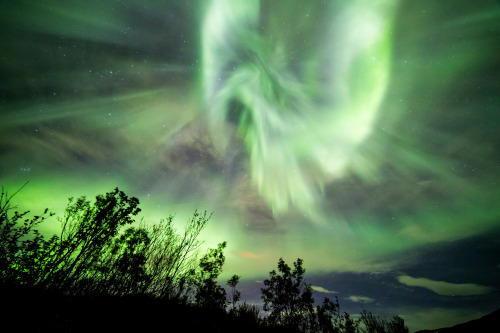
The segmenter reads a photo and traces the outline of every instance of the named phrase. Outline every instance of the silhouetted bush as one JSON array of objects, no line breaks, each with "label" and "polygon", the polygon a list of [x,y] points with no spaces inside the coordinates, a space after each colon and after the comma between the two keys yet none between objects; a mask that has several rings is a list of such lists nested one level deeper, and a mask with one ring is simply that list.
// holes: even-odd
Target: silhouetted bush
[{"label": "silhouetted bush", "polygon": [[[97,196],[93,204],[84,197],[76,199],[70,198],[63,218],[59,219],[62,229],[59,237],[55,235],[47,241],[42,241],[44,251],[40,251],[37,259],[38,267],[36,274],[35,285],[40,285],[49,290],[54,290],[73,295],[93,294],[105,292],[114,295],[119,295],[131,292],[137,292],[139,284],[144,281],[130,279],[140,277],[144,278],[143,269],[143,254],[144,244],[149,242],[147,235],[136,229],[129,229],[122,235],[118,235],[121,228],[134,222],[134,217],[141,211],[138,207],[139,202],[137,198],[130,198],[116,188],[113,192]],[[128,267],[129,262],[133,267]]]},{"label": "silhouetted bush", "polygon": [[183,235],[178,235],[173,225],[173,216],[147,229],[148,234],[150,238],[150,244],[147,251],[146,271],[150,279],[150,283],[147,289],[147,293],[161,298],[176,299],[186,299],[191,288],[194,284],[195,272],[198,265],[198,250],[202,243],[198,238],[200,234],[209,222],[211,215],[207,215],[207,211],[202,214],[195,211],[192,217],[185,226]]},{"label": "silhouetted bush", "polygon": [[0,197],[0,294],[3,304],[9,306],[11,321],[23,321],[23,309],[30,304],[29,313],[33,327],[22,327],[27,330],[86,331],[99,327],[111,330],[156,328],[156,324],[149,320],[169,315],[184,332],[210,331],[223,332],[257,332],[378,333],[408,333],[402,318],[396,316],[389,322],[364,310],[356,321],[347,313],[340,314],[338,301],[325,298],[322,304],[314,307],[311,286],[305,282],[302,258],[298,258],[291,269],[281,257],[278,262],[278,272],[272,270],[261,291],[267,316],[261,314],[257,306],[240,301],[240,293],[236,288],[241,276],[235,275],[227,282],[231,292],[229,301],[224,288],[217,281],[225,261],[224,250],[227,244],[222,242],[199,258],[200,236],[212,216],[195,211],[181,235],[177,233],[171,216],[150,227],[140,224],[132,226],[140,210],[138,198],[129,197],[117,188],[111,192],[97,196],[92,203],[84,197],[76,199],[70,198],[63,217],[59,219],[62,231],[46,240],[36,228],[52,214],[47,210],[40,216],[28,217],[29,211],[19,213],[10,201],[17,192],[10,196],[3,188]]},{"label": "silhouetted bush", "polygon": [[49,216],[53,215],[46,209],[42,215],[31,218],[27,218],[29,211],[21,212],[16,211],[16,206],[11,206],[11,198],[22,189],[26,184],[13,194],[9,196],[6,190],[2,187],[2,191],[0,195],[0,281],[2,284],[31,286],[35,283],[37,276],[38,265],[41,254],[46,251],[46,244],[44,238],[36,228]]},{"label": "silhouetted bush", "polygon": [[304,281],[305,270],[302,266],[303,262],[299,257],[295,263],[293,271],[281,257],[278,262],[278,274],[274,269],[270,273],[270,278],[264,281],[265,288],[261,288],[265,311],[270,311],[267,322],[271,324],[289,328],[294,328],[301,332],[334,333],[408,333],[408,329],[404,324],[403,319],[397,316],[390,322],[380,318],[365,310],[361,314],[361,318],[357,320],[353,319],[348,313],[341,314],[337,298],[333,301],[325,297],[322,304],[313,308],[312,287]]},{"label": "silhouetted bush", "polygon": [[381,318],[374,315],[366,310],[361,311],[361,316],[360,320],[363,325],[362,332],[371,333],[408,333],[409,331],[407,327],[405,326],[404,321],[401,317],[397,316],[393,317],[392,321],[389,322]]},{"label": "silhouetted bush", "polygon": [[217,283],[217,278],[222,271],[222,267],[225,261],[225,257],[223,251],[226,246],[226,242],[218,244],[217,249],[209,249],[205,255],[200,259],[199,268],[195,276],[195,304],[201,307],[210,309],[211,310],[225,310],[227,303],[225,289]]},{"label": "silhouetted bush", "polygon": [[303,261],[299,258],[294,264],[293,270],[280,258],[278,262],[278,268],[279,274],[274,270],[270,272],[270,278],[264,281],[265,287],[261,289],[264,306],[264,311],[270,311],[268,320],[271,324],[282,325],[286,327],[294,327],[304,331],[309,331],[311,324],[311,317],[313,314],[313,306],[314,300],[312,296],[312,288],[304,280],[305,269],[301,266]]}]

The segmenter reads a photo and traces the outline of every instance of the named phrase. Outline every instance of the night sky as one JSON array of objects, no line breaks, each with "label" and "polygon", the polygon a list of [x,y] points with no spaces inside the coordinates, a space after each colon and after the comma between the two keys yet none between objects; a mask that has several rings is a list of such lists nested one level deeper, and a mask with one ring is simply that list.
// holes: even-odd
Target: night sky
[{"label": "night sky", "polygon": [[[118,188],[140,199],[145,221],[153,224],[173,213],[180,229],[195,209],[213,212],[212,221],[203,236],[207,248],[228,241],[223,279],[234,274],[242,275],[242,299],[261,305],[259,289],[281,256],[290,264],[299,257],[304,259],[307,280],[313,284],[317,298],[338,296],[341,310],[356,314],[364,308],[382,316],[401,315],[411,331],[452,325],[482,316],[500,307],[500,1],[433,1],[429,0],[283,1],[220,0],[194,1],[17,0],[0,2],[0,184],[12,193],[28,180],[30,184],[16,196],[17,206],[40,213],[46,206],[60,216],[68,197],[93,196]],[[59,222],[55,219],[40,228],[47,233],[58,232]]]}]

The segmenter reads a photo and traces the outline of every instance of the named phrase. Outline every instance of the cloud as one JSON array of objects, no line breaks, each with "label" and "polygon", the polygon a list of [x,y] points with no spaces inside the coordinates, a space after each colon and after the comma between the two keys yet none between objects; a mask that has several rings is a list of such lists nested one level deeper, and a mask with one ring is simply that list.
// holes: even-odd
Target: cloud
[{"label": "cloud", "polygon": [[331,291],[324,288],[320,286],[313,286],[315,285],[311,286],[313,290],[318,292],[325,293],[336,293],[335,291]]},{"label": "cloud", "polygon": [[353,295],[353,296],[348,297],[348,299],[354,302],[361,303],[365,304],[370,303],[374,301],[375,300],[369,297],[363,296],[357,296]]},{"label": "cloud", "polygon": [[247,251],[238,251],[237,255],[242,258],[249,259],[255,259],[260,257],[259,255],[253,252]]},{"label": "cloud", "polygon": [[421,287],[426,288],[440,295],[447,296],[465,296],[485,294],[491,292],[492,288],[475,284],[470,283],[460,284],[451,283],[443,281],[436,281],[425,278],[414,278],[410,276],[403,275],[398,277],[398,281],[403,284],[410,286]]}]

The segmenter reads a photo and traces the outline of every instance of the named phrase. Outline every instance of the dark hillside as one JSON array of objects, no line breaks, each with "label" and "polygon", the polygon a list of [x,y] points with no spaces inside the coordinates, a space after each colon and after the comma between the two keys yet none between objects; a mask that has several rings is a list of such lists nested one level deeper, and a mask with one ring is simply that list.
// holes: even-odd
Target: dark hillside
[{"label": "dark hillside", "polygon": [[491,332],[495,331],[494,327],[496,327],[500,319],[500,308],[490,314],[484,316],[478,319],[473,320],[447,328],[442,328],[431,330],[422,330],[414,333],[459,333],[482,332]]},{"label": "dark hillside", "polygon": [[133,331],[140,332],[152,330],[160,332],[294,332],[289,330],[260,326],[254,322],[234,318],[225,312],[204,309],[189,305],[182,305],[141,295],[131,296],[69,296],[47,293],[39,290],[13,287],[8,287],[4,285],[1,289],[2,304],[8,306],[1,314],[3,327],[13,327],[20,332],[116,332],[120,331],[125,332]]}]

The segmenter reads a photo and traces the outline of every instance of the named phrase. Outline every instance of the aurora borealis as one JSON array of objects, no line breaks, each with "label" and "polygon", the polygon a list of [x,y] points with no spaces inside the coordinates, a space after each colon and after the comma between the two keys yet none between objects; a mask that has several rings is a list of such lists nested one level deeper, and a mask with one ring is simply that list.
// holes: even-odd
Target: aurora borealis
[{"label": "aurora borealis", "polygon": [[[363,307],[381,315],[401,315],[412,330],[441,327],[473,319],[497,309],[500,274],[500,186],[500,100],[500,5],[498,1],[347,1],[137,1],[0,1],[0,183],[12,192],[27,181],[31,183],[16,196],[16,203],[35,212],[47,207],[59,214],[68,197],[103,193],[117,186],[129,195],[139,197],[146,222],[154,223],[173,213],[180,226],[195,209],[215,212],[205,236],[207,247],[227,240],[225,275],[242,274],[243,299],[260,302],[254,292],[281,256],[288,262],[301,257],[318,296],[338,296],[342,311],[358,313]],[[45,231],[50,233],[59,227],[55,218]]]}]

